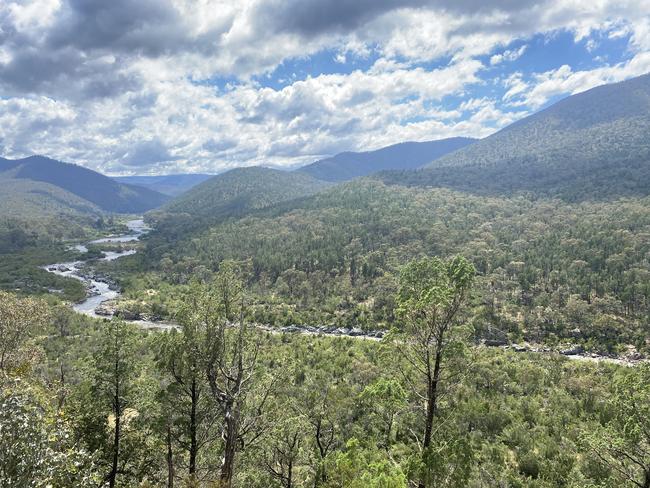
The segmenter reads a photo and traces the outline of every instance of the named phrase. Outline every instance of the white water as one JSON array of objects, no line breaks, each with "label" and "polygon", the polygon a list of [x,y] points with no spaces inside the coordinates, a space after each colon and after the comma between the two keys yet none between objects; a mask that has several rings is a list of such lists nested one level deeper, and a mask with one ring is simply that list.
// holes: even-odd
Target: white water
[{"label": "white water", "polygon": [[[59,263],[43,267],[48,271],[59,275],[77,279],[85,283],[91,294],[81,302],[72,306],[75,311],[96,318],[107,318],[96,314],[96,309],[104,302],[115,299],[121,295],[118,291],[110,289],[108,283],[83,277],[83,266],[86,261],[76,261],[65,263]],[[121,243],[136,242],[150,230],[141,218],[126,223],[130,233],[122,236],[112,236],[91,241],[87,244],[110,243]],[[644,362],[648,360],[630,361],[625,359],[600,356],[592,356],[583,354],[565,355],[568,359],[596,362],[602,362],[630,366]],[[177,324],[140,320],[128,320],[142,328],[164,330],[178,328]],[[288,333],[297,333],[313,335],[325,335],[360,339],[379,340],[378,338],[367,335],[351,335],[347,334],[309,331],[303,328]],[[134,249],[119,252],[111,251],[104,251],[104,257],[99,260],[110,261],[138,252]],[[284,330],[258,324],[257,328],[273,333],[282,333]],[[73,247],[80,252],[87,252],[88,248],[83,243]],[[531,350],[530,353],[552,353],[545,351]]]},{"label": "white water", "polygon": [[[58,275],[73,278],[84,282],[90,295],[84,300],[74,305],[73,309],[78,312],[93,317],[100,317],[95,312],[98,306],[107,301],[115,299],[121,294],[117,291],[109,289],[109,284],[103,281],[92,279],[88,279],[83,276],[83,266],[86,261],[75,261],[63,263],[57,263],[43,267],[48,271]],[[144,234],[150,230],[141,218],[126,222],[130,234],[122,236],[112,236],[107,238],[90,241],[88,245],[92,244],[114,242],[135,242]],[[135,249],[120,251],[104,251],[104,256],[98,260],[102,261],[112,261],[121,257],[137,253]],[[87,245],[80,244],[72,247],[76,250],[83,253],[88,251]]]}]

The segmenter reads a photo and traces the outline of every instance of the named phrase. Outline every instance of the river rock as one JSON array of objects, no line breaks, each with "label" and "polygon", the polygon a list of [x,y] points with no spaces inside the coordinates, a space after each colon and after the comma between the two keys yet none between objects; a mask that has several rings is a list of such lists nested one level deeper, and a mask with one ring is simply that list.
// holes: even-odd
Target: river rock
[{"label": "river rock", "polygon": [[141,316],[139,313],[135,312],[126,309],[122,309],[115,312],[115,316],[121,318],[125,320],[141,320]]},{"label": "river rock", "polygon": [[584,347],[581,345],[574,345],[566,349],[560,350],[560,354],[570,356],[574,355],[578,355],[584,353]]},{"label": "river rock", "polygon": [[297,325],[291,324],[293,325],[286,326],[281,328],[281,331],[287,333],[294,333],[299,332],[302,330]]},{"label": "river rock", "polygon": [[95,309],[95,314],[102,316],[113,316],[115,313],[115,306],[107,302],[105,302],[101,304]]}]

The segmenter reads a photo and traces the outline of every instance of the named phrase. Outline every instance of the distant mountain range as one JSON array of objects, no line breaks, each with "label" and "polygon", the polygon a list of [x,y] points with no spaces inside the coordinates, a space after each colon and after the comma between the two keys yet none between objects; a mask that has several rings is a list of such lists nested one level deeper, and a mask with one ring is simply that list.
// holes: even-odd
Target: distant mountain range
[{"label": "distant mountain range", "polygon": [[24,159],[12,160],[0,158],[0,185],[12,185],[11,180],[28,180],[35,182],[47,183],[86,201],[103,211],[119,213],[139,213],[149,210],[162,204],[170,198],[158,192],[142,187],[120,183],[99,173],[77,165],[65,163],[41,156],[33,156]]},{"label": "distant mountain range", "polygon": [[483,193],[528,192],[560,197],[571,200],[615,197],[629,195],[646,195],[650,193],[650,74],[622,82],[598,87],[569,97],[542,111],[523,119],[484,139],[432,162],[423,170],[387,173],[382,175],[383,181],[401,184],[425,186],[444,186],[466,191]]},{"label": "distant mountain range", "polygon": [[143,187],[170,196],[178,196],[191,188],[214,176],[207,174],[170,174],[172,175],[148,176],[120,176],[112,178],[118,182]]},{"label": "distant mountain range", "polygon": [[187,213],[196,218],[204,218],[215,220],[228,216],[236,216],[251,210],[260,209],[277,203],[294,199],[315,193],[329,184],[302,173],[284,171],[261,167],[247,167],[234,169],[222,174],[213,177],[196,186],[189,191],[173,200],[161,208],[161,212],[178,213]]},{"label": "distant mountain range", "polygon": [[567,98],[484,139],[456,138],[421,143],[407,142],[368,152],[345,152],[290,172],[260,167],[238,168],[216,176],[201,174],[120,177],[112,179],[85,168],[38,156],[17,160],[0,159],[0,185],[4,185],[3,207],[20,208],[21,194],[27,209],[39,208],[37,195],[43,195],[44,202],[41,207],[49,212],[58,205],[70,212],[107,212],[137,213],[157,208],[168,214],[190,214],[193,218],[217,220],[312,195],[338,182],[369,175],[390,185],[450,188],[480,194],[530,193],[573,200],[612,198],[650,194],[650,74],[623,82],[599,87]]},{"label": "distant mountain range", "polygon": [[300,168],[295,171],[308,174],[318,179],[326,181],[337,182],[349,180],[384,170],[406,170],[418,168],[449,153],[465,147],[477,141],[476,139],[460,137],[424,142],[404,142],[368,152],[343,152],[329,158],[321,160]]}]

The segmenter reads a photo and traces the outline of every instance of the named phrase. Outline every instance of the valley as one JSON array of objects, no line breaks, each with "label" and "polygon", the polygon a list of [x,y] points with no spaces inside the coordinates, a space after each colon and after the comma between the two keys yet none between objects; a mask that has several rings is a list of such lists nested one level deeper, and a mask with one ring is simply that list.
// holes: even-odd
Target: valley
[{"label": "valley", "polygon": [[0,160],[0,465],[0,486],[144,488],[421,488],[582,488],[645,487],[650,475],[650,145],[650,74],[575,94],[480,139],[461,137],[400,143],[365,151],[345,151],[290,170],[259,166],[235,167],[214,173],[113,176],[41,156]]}]

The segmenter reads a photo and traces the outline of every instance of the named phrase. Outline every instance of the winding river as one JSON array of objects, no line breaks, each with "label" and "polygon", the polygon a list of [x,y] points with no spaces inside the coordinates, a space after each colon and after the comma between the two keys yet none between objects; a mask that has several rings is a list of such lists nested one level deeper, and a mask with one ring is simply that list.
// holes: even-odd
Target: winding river
[{"label": "winding river", "polygon": [[[120,295],[119,289],[109,278],[97,276],[88,265],[88,261],[79,260],[77,261],[51,264],[43,267],[47,271],[58,275],[76,279],[84,282],[87,292],[87,297],[80,302],[73,305],[73,309],[78,313],[97,318],[109,318],[105,315],[96,314],[98,307],[105,302],[117,299]],[[383,336],[383,332],[365,332],[360,329],[348,329],[323,326],[319,327],[303,326],[294,325],[278,329],[270,326],[257,324],[257,328],[273,333],[295,333],[349,337],[358,339],[379,340]],[[648,361],[644,359],[627,359],[583,353],[579,351],[553,351],[533,346],[519,346],[510,344],[499,347],[515,349],[515,351],[541,353],[561,353],[570,359],[612,363],[630,366]],[[126,222],[129,232],[123,235],[111,236],[87,242],[72,247],[83,254],[88,251],[87,245],[109,243],[133,243],[139,241],[141,237],[151,230],[142,219],[135,219]],[[156,330],[166,330],[178,328],[177,324],[166,322],[155,322],[143,320],[127,320],[142,328]],[[110,261],[136,253],[135,248],[119,251],[103,251],[103,257],[97,259],[100,261]]]},{"label": "winding river", "polygon": [[[96,276],[87,266],[88,261],[78,260],[69,262],[57,263],[45,266],[45,270],[58,275],[76,279],[84,283],[87,295],[84,300],[73,305],[73,309],[78,313],[97,318],[107,318],[106,316],[97,314],[96,310],[105,302],[116,299],[121,295],[118,287],[108,279]],[[140,237],[150,230],[141,218],[126,222],[128,233],[116,236],[111,236],[90,241],[86,244],[80,244],[72,247],[83,254],[88,251],[87,245],[111,243],[133,243],[139,241]],[[120,251],[103,251],[104,256],[96,260],[103,261],[112,261],[122,257],[135,254],[136,249],[127,249]],[[129,320],[143,328],[166,329],[177,327],[173,324],[140,320]]]}]

